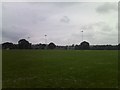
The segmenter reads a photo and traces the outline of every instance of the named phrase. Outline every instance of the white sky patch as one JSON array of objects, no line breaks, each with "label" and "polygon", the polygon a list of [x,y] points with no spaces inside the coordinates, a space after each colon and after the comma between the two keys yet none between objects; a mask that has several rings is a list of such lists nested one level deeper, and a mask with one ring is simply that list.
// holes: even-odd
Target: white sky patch
[{"label": "white sky patch", "polygon": [[1,0],[1,2],[119,2],[119,0]]},{"label": "white sky patch", "polygon": [[[116,27],[118,23],[117,21],[118,17],[118,13],[116,8],[114,7],[117,7],[117,3],[110,3],[98,2],[100,3],[94,2],[84,2],[74,3],[70,2],[64,3],[48,2],[42,3],[44,2],[36,3],[24,3],[20,2],[22,3],[3,3],[2,11],[3,17],[2,16],[3,22],[3,28],[4,32],[3,37],[3,42],[7,41],[11,41],[12,42],[17,43],[18,40],[15,39],[17,39],[30,37],[29,41],[33,43],[44,43],[44,36],[46,33],[48,41],[47,39],[47,43],[53,42],[56,44],[62,45],[79,44],[81,41],[81,32],[83,29],[84,39],[92,44],[118,44],[117,28]],[[104,11],[108,10],[110,12],[100,12],[97,10],[103,6],[105,7],[101,9]],[[15,36],[15,32],[17,36],[14,40],[13,36]],[[111,4],[114,8],[109,7]],[[7,33],[7,32],[11,32],[12,33]],[[103,5],[107,5],[107,7],[105,6]]]}]

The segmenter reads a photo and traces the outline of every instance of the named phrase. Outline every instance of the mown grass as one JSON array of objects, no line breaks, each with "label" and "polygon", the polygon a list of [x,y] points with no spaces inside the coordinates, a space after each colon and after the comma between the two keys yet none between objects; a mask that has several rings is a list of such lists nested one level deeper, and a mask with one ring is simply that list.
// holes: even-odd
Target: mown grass
[{"label": "mown grass", "polygon": [[3,70],[3,88],[113,88],[117,87],[118,83],[118,56],[118,51],[110,50],[111,51],[103,50],[93,50],[95,51],[90,50],[86,50],[82,51],[78,50],[3,50],[2,54],[3,56],[2,62]]},{"label": "mown grass", "polygon": [[2,50],[0,48],[0,90],[2,87]]}]

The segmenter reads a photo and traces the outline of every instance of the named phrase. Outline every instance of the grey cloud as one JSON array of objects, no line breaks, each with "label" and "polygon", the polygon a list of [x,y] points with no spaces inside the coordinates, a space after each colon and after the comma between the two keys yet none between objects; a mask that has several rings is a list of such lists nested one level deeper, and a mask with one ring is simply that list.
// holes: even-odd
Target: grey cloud
[{"label": "grey cloud", "polygon": [[96,10],[98,13],[107,13],[113,11],[117,11],[118,10],[117,3],[112,3],[108,2],[110,3],[106,3],[98,7]]},{"label": "grey cloud", "polygon": [[107,25],[104,25],[102,29],[104,31],[108,32],[113,30],[113,28]]},{"label": "grey cloud", "polygon": [[118,23],[116,27],[118,28],[118,41],[120,44],[120,29],[119,31],[120,27],[120,1],[118,4]]},{"label": "grey cloud", "polygon": [[61,22],[68,23],[70,22],[70,18],[69,20],[68,16],[63,16],[60,20]]},{"label": "grey cloud", "polygon": [[[16,41],[17,41],[22,38],[25,38],[27,36],[27,32],[23,31],[19,31],[19,33],[17,30],[13,30],[9,28],[9,30],[7,29],[8,30],[4,29],[2,31],[2,41],[8,41],[8,40],[13,42],[16,43]],[[15,28],[14,27],[14,29],[15,29]]]},{"label": "grey cloud", "polygon": [[56,7],[61,7],[59,8],[63,7],[61,8],[65,7],[69,7],[73,6],[77,4],[79,4],[79,5],[83,3],[75,2],[62,2],[56,3],[56,2],[52,4],[56,5]]},{"label": "grey cloud", "polygon": [[[114,25],[110,26],[111,24],[111,22],[105,23],[106,22],[111,18],[115,19],[113,13],[108,13],[111,14],[107,16],[108,18],[103,19],[105,15],[101,15],[93,11],[95,11],[97,6],[101,5],[98,3],[93,4],[91,3],[83,3],[81,6],[81,3],[51,3],[47,2],[45,3],[29,3],[31,4],[23,3],[4,3],[3,6],[4,6],[3,11],[3,18],[2,16],[3,21],[2,22],[4,30],[3,31],[3,41],[8,41],[17,42],[20,38],[24,38],[28,36],[32,38],[28,39],[31,41],[29,42],[36,43],[43,42],[44,44],[44,36],[46,33],[48,38],[48,42],[52,41],[57,44],[64,45],[70,44],[77,43],[79,44],[81,41],[81,30],[79,29],[84,29],[84,39],[88,41],[92,44],[97,43],[99,44],[99,42],[102,43],[102,41],[106,41],[106,43],[112,42],[112,40],[108,41],[106,40],[109,39],[109,33],[112,33],[111,36],[112,34],[113,39],[116,39],[116,37],[113,33],[115,33],[113,29],[114,29]],[[109,12],[110,11],[114,10],[116,9],[105,10]],[[15,28],[14,29],[10,26],[15,26]],[[104,37],[108,39],[104,39],[103,35],[107,37]],[[102,18],[103,22],[100,22]],[[101,38],[101,40],[98,40],[98,38]],[[111,8],[110,6],[107,6],[108,9],[108,7]],[[98,12],[100,12],[101,13],[102,12],[98,10]],[[102,5],[105,7],[106,7],[106,6]],[[115,23],[114,20],[113,23]],[[105,34],[105,35],[102,34],[106,33]],[[112,17],[110,16],[113,15]]]},{"label": "grey cloud", "polygon": [[87,25],[81,25],[80,28],[82,30],[89,30],[93,29],[93,25],[89,24]]},{"label": "grey cloud", "polygon": [[109,32],[113,30],[114,29],[107,24],[108,23],[102,22],[98,22],[94,24],[93,23],[93,27],[98,27],[102,30],[101,31]]},{"label": "grey cloud", "polygon": [[114,29],[107,24],[108,23],[102,22],[95,22],[97,23],[93,23],[85,25],[81,25],[81,30],[92,30],[96,28],[97,27],[102,30],[99,31],[103,31],[108,32],[113,30]]},{"label": "grey cloud", "polygon": [[[8,39],[11,43],[11,41],[14,42],[18,41],[20,37],[15,33],[14,32],[10,32],[6,31],[8,32],[2,31],[2,41],[6,41],[7,40],[8,42]],[[14,34],[14,35],[13,36],[13,34]]]},{"label": "grey cloud", "polygon": [[2,41],[2,3],[0,3],[0,44]]},{"label": "grey cloud", "polygon": [[[91,43],[92,41],[92,44],[111,44],[117,42],[117,34],[116,30],[117,32],[116,28],[111,27],[110,25],[104,22],[95,22],[97,23],[93,23],[86,25],[81,25],[81,29],[84,30],[83,37],[84,40],[86,40]],[[82,41],[82,34],[80,30],[78,33],[74,33],[70,36],[70,40],[75,43],[78,44]]]},{"label": "grey cloud", "polygon": [[48,3],[52,3],[50,4],[53,5],[53,6],[61,8],[62,6],[62,8],[69,7],[70,7],[77,4],[83,4],[80,2],[81,3],[77,2],[30,2],[28,4],[33,5],[37,6],[35,5],[40,6],[42,4],[46,4],[51,5]]},{"label": "grey cloud", "polygon": [[[71,40],[70,41],[72,42],[69,44],[74,44],[72,43],[76,44],[80,44],[82,41],[82,32],[80,31],[77,33],[75,33],[71,34],[71,35],[68,40],[65,41]],[[96,44],[94,35],[95,33],[91,31],[86,31],[88,30],[84,31],[83,36],[83,40],[88,41],[91,45],[91,41],[93,45],[95,42]],[[91,32],[92,32],[92,33],[91,34]]]}]

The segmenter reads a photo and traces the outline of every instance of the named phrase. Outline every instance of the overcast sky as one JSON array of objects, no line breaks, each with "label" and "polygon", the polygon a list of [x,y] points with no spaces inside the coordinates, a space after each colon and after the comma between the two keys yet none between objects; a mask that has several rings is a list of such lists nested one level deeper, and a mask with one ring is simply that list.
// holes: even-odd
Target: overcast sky
[{"label": "overcast sky", "polygon": [[28,42],[35,43],[45,43],[45,36],[43,35],[47,35],[47,43],[53,42],[58,45],[63,45],[80,44],[82,41],[82,32],[80,31],[83,31],[83,40],[88,41],[91,45],[96,44],[118,44],[118,3],[116,2],[88,2],[78,2],[74,3],[70,2],[41,2],[37,3],[33,2],[15,2],[4,2],[6,3],[2,3],[2,42],[6,42],[7,41],[15,43],[17,43],[19,39],[25,38],[26,39],[30,41]]}]

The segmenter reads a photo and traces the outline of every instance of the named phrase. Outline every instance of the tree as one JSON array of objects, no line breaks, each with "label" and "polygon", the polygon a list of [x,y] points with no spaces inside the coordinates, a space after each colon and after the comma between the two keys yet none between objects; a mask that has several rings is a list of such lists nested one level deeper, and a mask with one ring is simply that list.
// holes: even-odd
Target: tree
[{"label": "tree", "polygon": [[55,49],[56,47],[56,45],[55,44],[51,42],[51,43],[48,44],[48,49]]},{"label": "tree", "polygon": [[75,50],[79,50],[80,49],[80,45],[75,45]]},{"label": "tree", "polygon": [[118,50],[120,50],[120,42],[118,45]]},{"label": "tree", "polygon": [[83,41],[80,45],[80,49],[86,50],[90,48],[89,45],[89,43],[85,41]]},{"label": "tree", "polygon": [[10,42],[6,42],[2,44],[2,49],[13,49],[14,48],[14,44]]},{"label": "tree", "polygon": [[46,45],[47,44],[39,44],[39,48],[41,49],[45,49]]},{"label": "tree", "polygon": [[18,45],[19,49],[30,49],[31,48],[31,44],[26,40],[24,39],[22,39],[18,41]]}]

